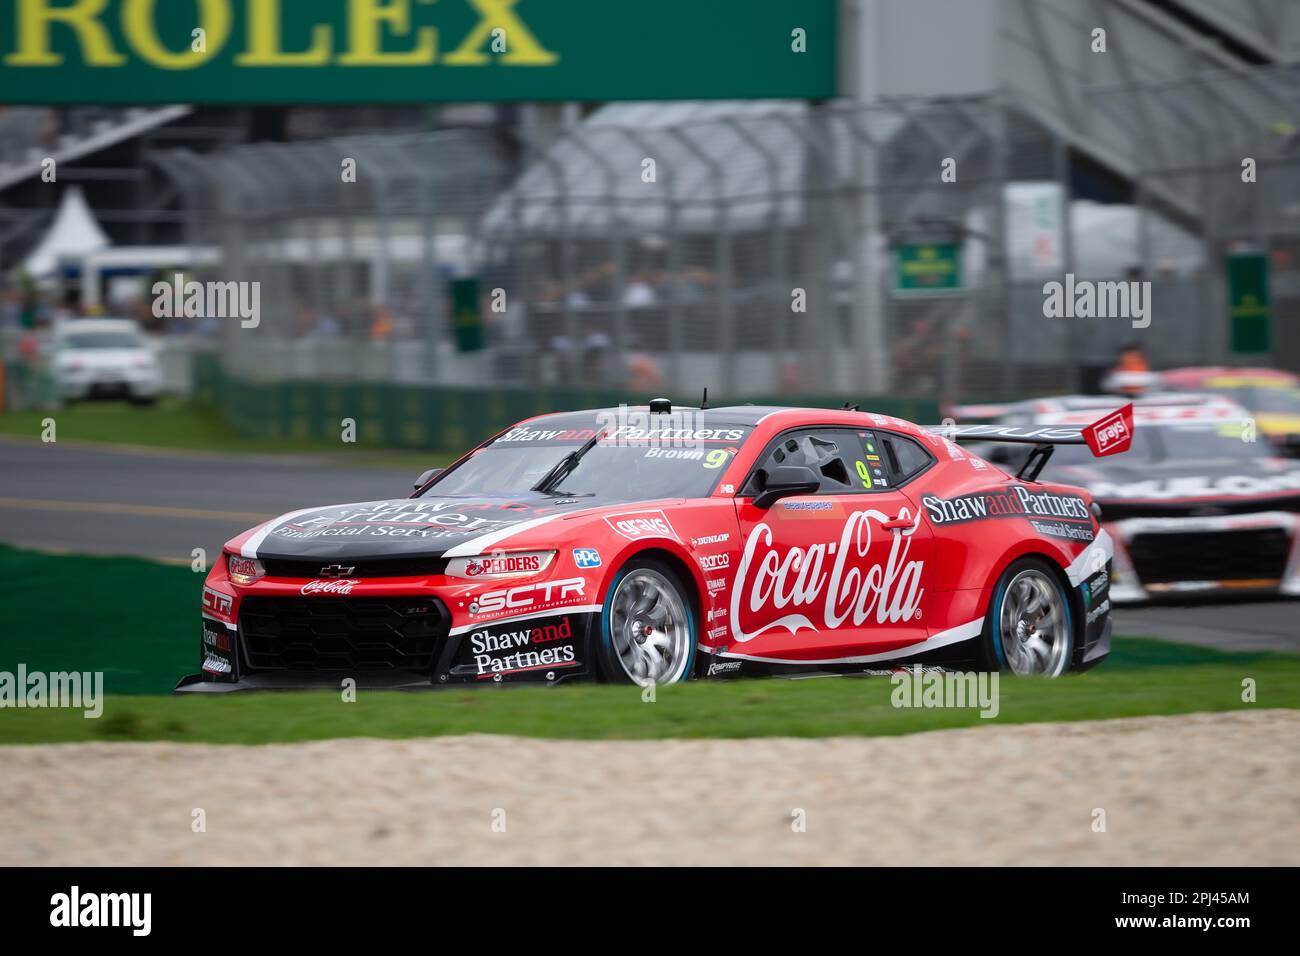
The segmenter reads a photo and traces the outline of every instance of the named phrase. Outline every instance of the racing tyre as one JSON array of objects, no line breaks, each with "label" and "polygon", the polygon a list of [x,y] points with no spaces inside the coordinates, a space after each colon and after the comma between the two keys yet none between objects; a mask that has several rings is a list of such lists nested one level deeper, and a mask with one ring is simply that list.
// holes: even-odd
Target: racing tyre
[{"label": "racing tyre", "polygon": [[609,587],[600,618],[597,653],[601,678],[610,682],[645,685],[684,682],[691,674],[695,656],[695,619],[688,593],[676,571],[662,561],[652,558],[634,557],[620,568]]},{"label": "racing tyre", "polygon": [[1069,669],[1075,643],[1068,594],[1059,577],[1045,560],[1027,557],[1016,560],[1004,571],[995,588],[980,641],[980,663],[985,669],[1005,671],[1024,676],[1059,677]]}]

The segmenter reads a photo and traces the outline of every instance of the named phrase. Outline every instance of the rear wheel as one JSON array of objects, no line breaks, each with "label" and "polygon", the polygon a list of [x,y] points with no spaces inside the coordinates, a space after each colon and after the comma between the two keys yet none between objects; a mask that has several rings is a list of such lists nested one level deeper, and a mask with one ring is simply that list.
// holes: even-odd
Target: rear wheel
[{"label": "rear wheel", "polygon": [[652,558],[633,558],[620,569],[609,589],[601,614],[599,650],[602,676],[608,681],[643,685],[672,683],[686,680],[691,673],[695,651],[694,616],[686,590],[675,571],[663,562]]},{"label": "rear wheel", "polygon": [[1008,671],[1017,675],[1057,677],[1069,669],[1073,650],[1073,628],[1067,592],[1047,562],[1037,558],[1021,558],[1011,564],[999,579],[986,618],[981,651],[986,668]]}]

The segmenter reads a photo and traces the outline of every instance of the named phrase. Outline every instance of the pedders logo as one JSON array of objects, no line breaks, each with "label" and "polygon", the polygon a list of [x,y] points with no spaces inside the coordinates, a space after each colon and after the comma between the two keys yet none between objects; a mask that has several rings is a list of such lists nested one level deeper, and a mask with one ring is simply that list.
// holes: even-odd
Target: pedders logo
[{"label": "pedders logo", "polygon": [[465,576],[472,577],[491,575],[532,573],[542,570],[542,559],[540,555],[528,554],[529,555],[490,557],[467,561],[465,568]]},{"label": "pedders logo", "polygon": [[737,642],[747,642],[769,631],[834,630],[844,626],[893,623],[915,619],[919,615],[923,590],[920,585],[924,562],[908,559],[912,534],[920,524],[893,530],[888,554],[883,564],[869,562],[875,532],[871,523],[882,524],[891,518],[874,509],[850,513],[843,526],[838,541],[815,543],[805,548],[795,546],[784,550],[773,544],[772,530],[765,522],[755,526],[746,540],[730,602],[731,632]]},{"label": "pedders logo", "polygon": [[1134,423],[1133,405],[1130,403],[1090,425],[1083,430],[1085,440],[1094,456],[1101,457],[1128,451],[1132,443]]},{"label": "pedders logo", "polygon": [[656,509],[609,516],[605,518],[606,523],[620,536],[633,541],[653,537],[664,537],[679,540],[663,510]]},{"label": "pedders logo", "polygon": [[350,595],[355,585],[361,582],[354,579],[330,580],[318,580],[309,581],[300,588],[300,593],[305,596],[316,595]]}]

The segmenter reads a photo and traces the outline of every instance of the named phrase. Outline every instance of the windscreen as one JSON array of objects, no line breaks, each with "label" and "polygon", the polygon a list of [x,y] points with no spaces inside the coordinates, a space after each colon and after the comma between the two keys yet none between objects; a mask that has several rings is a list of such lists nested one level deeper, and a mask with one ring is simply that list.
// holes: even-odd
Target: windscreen
[{"label": "windscreen", "polygon": [[707,412],[689,411],[650,415],[633,411],[597,421],[597,416],[556,416],[529,422],[511,429],[438,478],[427,494],[441,496],[467,496],[493,494],[519,494],[529,492],[568,455],[578,451],[599,431],[602,436],[550,490],[551,495],[629,501],[662,498],[706,497],[712,493],[720,476],[750,434],[750,426],[713,420]]},{"label": "windscreen", "polygon": [[[1272,453],[1266,441],[1243,441],[1242,422],[1212,421],[1151,424],[1139,422],[1134,428],[1132,448],[1122,456],[1124,463],[1130,464],[1136,461],[1155,463],[1186,460],[1234,460],[1264,458]],[[1080,445],[1056,446],[1051,465],[1085,465],[1095,461],[1088,447]]]},{"label": "windscreen", "polygon": [[142,347],[142,341],[135,333],[127,331],[99,331],[95,332],[77,332],[63,337],[62,341],[63,347],[82,350],[101,349],[129,349]]}]

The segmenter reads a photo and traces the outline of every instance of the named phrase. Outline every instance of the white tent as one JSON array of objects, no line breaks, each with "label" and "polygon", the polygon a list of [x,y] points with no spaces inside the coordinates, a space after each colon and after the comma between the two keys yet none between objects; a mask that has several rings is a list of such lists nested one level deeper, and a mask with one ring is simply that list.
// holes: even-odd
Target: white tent
[{"label": "white tent", "polygon": [[65,190],[55,219],[38,245],[23,262],[22,269],[38,280],[52,276],[64,260],[78,260],[86,254],[109,247],[111,243],[89,206],[80,187],[74,185]]}]

